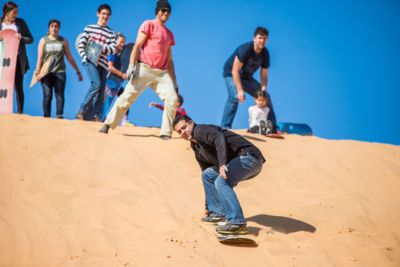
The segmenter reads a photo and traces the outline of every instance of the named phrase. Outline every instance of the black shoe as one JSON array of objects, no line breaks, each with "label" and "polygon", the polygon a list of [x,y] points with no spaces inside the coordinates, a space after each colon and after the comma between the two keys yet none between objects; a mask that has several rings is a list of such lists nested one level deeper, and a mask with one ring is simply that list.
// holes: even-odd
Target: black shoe
[{"label": "black shoe", "polygon": [[201,221],[206,223],[210,223],[214,224],[225,220],[225,217],[219,216],[207,216],[202,218],[201,217]]},{"label": "black shoe", "polygon": [[57,115],[56,118],[59,119],[64,119],[64,116],[62,115]]},{"label": "black shoe", "polygon": [[110,126],[108,124],[104,124],[103,127],[98,131],[101,133],[108,134],[108,133]]},{"label": "black shoe", "polygon": [[263,119],[261,122],[260,120],[260,134],[262,135],[266,135],[267,133],[267,128],[266,123]]},{"label": "black shoe", "polygon": [[230,224],[228,223],[224,225],[220,225],[216,227],[216,231],[221,234],[228,235],[234,235],[247,234],[248,232],[248,228],[247,230],[246,224]]},{"label": "black shoe", "polygon": [[162,135],[159,137],[163,140],[167,140],[171,139],[171,136],[166,135]]},{"label": "black shoe", "polygon": [[84,120],[84,117],[82,111],[80,111],[76,114],[75,118],[79,120]]}]

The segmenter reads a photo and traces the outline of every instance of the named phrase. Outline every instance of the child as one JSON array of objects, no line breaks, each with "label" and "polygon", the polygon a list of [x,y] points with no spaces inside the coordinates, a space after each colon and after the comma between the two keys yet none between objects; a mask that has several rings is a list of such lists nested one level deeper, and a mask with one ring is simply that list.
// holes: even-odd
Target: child
[{"label": "child", "polygon": [[[104,120],[111,105],[115,97],[121,95],[123,91],[121,84],[112,80],[108,79],[109,74],[113,74],[117,76],[123,81],[127,80],[127,75],[119,70],[121,66],[121,60],[120,58],[121,52],[125,45],[126,39],[124,35],[120,33],[117,33],[116,44],[116,53],[108,55],[108,70],[109,72],[107,76],[105,95],[106,98],[104,104],[103,111],[102,120]],[[128,117],[129,110],[128,110],[122,122],[122,125],[129,125],[127,115]]]},{"label": "child", "polygon": [[[178,94],[178,108],[176,112],[176,116],[183,115],[187,115],[186,111],[181,107],[183,104],[183,102],[184,100],[182,96]],[[151,102],[149,105],[150,108],[155,106],[156,107],[162,110],[164,110],[164,106],[162,104],[154,103],[156,102]]]},{"label": "child", "polygon": [[265,91],[261,90],[254,93],[254,98],[256,105],[249,107],[248,112],[249,110],[249,127],[248,132],[255,133],[259,133],[263,135],[268,134],[272,132],[273,128],[272,122],[267,120],[270,110],[268,106],[268,99]]}]

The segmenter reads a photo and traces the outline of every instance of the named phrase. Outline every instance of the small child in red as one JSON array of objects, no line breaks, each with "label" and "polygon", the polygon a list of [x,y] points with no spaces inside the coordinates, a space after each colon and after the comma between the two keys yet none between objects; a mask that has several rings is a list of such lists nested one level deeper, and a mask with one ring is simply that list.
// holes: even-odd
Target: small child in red
[{"label": "small child in red", "polygon": [[[183,115],[187,115],[186,111],[181,107],[184,101],[182,96],[180,95],[178,95],[178,107],[176,112],[176,116]],[[149,105],[149,107],[156,107],[160,109],[160,110],[164,110],[164,106],[162,104],[154,103],[156,102],[151,102]]]}]

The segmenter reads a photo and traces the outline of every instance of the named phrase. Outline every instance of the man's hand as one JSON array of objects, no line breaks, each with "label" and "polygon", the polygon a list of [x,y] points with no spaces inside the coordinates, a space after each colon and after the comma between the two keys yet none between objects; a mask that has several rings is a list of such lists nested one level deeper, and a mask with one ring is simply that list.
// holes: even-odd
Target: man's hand
[{"label": "man's hand", "polygon": [[226,181],[227,177],[226,173],[228,170],[228,169],[226,165],[222,165],[219,170],[219,175],[222,176]]},{"label": "man's hand", "polygon": [[237,97],[240,103],[243,103],[245,100],[245,96],[244,91],[238,91]]},{"label": "man's hand", "polygon": [[127,77],[129,81],[133,79],[135,75],[136,68],[136,64],[129,64],[129,66],[126,72]]}]

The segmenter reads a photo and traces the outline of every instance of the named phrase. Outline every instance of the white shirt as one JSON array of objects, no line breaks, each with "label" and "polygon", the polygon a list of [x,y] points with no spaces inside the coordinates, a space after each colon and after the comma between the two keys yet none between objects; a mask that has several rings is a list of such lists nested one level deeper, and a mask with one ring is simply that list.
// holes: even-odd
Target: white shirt
[{"label": "white shirt", "polygon": [[260,126],[260,123],[263,119],[266,123],[268,116],[268,114],[270,111],[269,107],[265,106],[267,107],[260,108],[256,105],[249,107],[248,111],[249,113],[249,123],[250,127],[248,128],[251,128],[255,126]]},{"label": "white shirt", "polygon": [[13,30],[17,32],[18,32],[17,26],[16,26],[15,22],[11,24],[7,24],[3,22],[2,25],[2,30],[9,29]]}]

